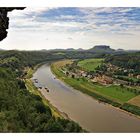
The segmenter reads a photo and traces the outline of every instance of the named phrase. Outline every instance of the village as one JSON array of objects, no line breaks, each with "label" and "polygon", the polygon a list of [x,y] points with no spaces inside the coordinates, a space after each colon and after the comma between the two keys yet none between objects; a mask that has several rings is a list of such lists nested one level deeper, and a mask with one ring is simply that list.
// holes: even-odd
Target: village
[{"label": "village", "polygon": [[[121,68],[111,64],[105,64],[100,67],[99,67],[94,71],[91,72],[87,71],[84,70],[77,66],[73,66],[73,64],[62,68],[62,71],[66,76],[78,79],[81,78],[85,78],[89,81],[93,82],[94,83],[98,83],[102,85],[107,85],[105,86],[113,85],[136,86],[140,86],[140,77],[139,73],[138,75],[133,74],[133,70],[132,69],[126,70],[128,69]],[[120,73],[119,72],[123,73],[127,73],[127,76],[123,77],[124,76],[120,76],[116,73]],[[134,79],[136,80],[131,80]]]}]

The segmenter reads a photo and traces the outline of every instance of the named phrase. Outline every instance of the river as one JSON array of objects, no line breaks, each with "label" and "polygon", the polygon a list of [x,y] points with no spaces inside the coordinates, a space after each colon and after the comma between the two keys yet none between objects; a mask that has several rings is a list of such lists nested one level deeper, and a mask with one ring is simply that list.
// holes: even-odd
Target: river
[{"label": "river", "polygon": [[49,91],[48,93],[44,88],[40,91],[50,102],[55,107],[62,112],[65,112],[69,117],[71,119],[75,121],[85,129],[91,132],[140,132],[140,119],[136,118],[135,116],[131,115],[113,107],[110,105],[102,103],[100,103],[96,100],[89,96],[78,91],[67,85],[61,81],[55,78],[50,69],[50,64],[46,64],[37,69],[32,78],[33,79],[37,79],[39,83],[34,83],[37,87],[41,86],[42,87],[48,87]]}]

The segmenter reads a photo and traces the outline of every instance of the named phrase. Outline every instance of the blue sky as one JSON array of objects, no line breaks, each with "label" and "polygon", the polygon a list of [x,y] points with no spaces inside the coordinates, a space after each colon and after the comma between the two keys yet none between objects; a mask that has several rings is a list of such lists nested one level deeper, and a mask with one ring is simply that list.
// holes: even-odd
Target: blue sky
[{"label": "blue sky", "polygon": [[103,7],[97,8],[46,8],[27,8],[22,11],[14,11],[9,14],[10,20],[10,27],[8,37],[0,44],[0,48],[7,49],[36,50],[43,49],[66,48],[82,48],[86,49],[90,48],[95,45],[104,44],[109,45],[115,49],[121,48],[126,49],[140,49],[140,43],[139,39],[140,33],[140,8],[133,8],[129,7],[121,8],[105,8]]}]

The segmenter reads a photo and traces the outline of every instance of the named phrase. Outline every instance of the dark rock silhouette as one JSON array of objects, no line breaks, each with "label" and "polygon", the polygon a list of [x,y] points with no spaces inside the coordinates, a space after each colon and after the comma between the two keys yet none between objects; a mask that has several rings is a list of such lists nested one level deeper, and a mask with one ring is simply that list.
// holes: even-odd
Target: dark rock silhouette
[{"label": "dark rock silhouette", "polygon": [[9,32],[5,31],[8,29],[9,25],[9,18],[7,16],[8,12],[9,12],[16,9],[17,10],[22,10],[25,8],[23,7],[1,7],[0,10],[0,41],[1,41],[5,38],[7,37],[7,33]]},{"label": "dark rock silhouette", "polygon": [[104,45],[97,45],[92,48],[87,51],[91,51],[90,52],[102,53],[106,52],[107,53],[111,53],[115,51],[115,50],[110,48],[110,46]]}]

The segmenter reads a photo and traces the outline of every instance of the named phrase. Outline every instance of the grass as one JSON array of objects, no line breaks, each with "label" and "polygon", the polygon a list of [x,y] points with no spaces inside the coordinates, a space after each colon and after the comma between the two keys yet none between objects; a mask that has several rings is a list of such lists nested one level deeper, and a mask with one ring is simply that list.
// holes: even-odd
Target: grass
[{"label": "grass", "polygon": [[[114,102],[116,102],[122,104],[128,101],[136,96],[136,94],[132,92],[127,90],[127,89],[112,85],[113,86],[105,86],[97,84],[94,84],[90,82],[83,78],[78,79],[74,79],[69,77],[66,77],[61,71],[61,67],[65,65],[67,61],[64,62],[60,61],[53,64],[52,64],[51,68],[54,74],[59,78],[74,88],[83,92],[89,94],[89,95],[94,97],[96,93],[96,95],[100,96],[101,99],[103,97]],[[70,62],[69,60],[68,63]]]},{"label": "grass", "polygon": [[64,81],[75,88],[79,90],[82,88],[86,89],[87,91],[91,91],[94,95],[95,93],[111,100],[115,101],[119,103],[123,103],[126,102],[131,99],[135,97],[136,95],[135,93],[128,91],[125,89],[120,88],[122,87],[114,86],[110,86],[108,87],[97,84],[93,84],[89,82],[86,80],[81,79],[79,80],[74,79],[70,78],[66,79],[64,79]]},{"label": "grass", "polygon": [[130,104],[126,103],[125,104],[124,103],[122,107],[121,105],[121,109],[122,109],[136,115],[140,116],[140,107]]},{"label": "grass", "polygon": [[78,62],[78,66],[80,66],[83,70],[90,71],[94,71],[95,69],[96,68],[101,65],[104,59],[86,59]]},{"label": "grass", "polygon": [[94,86],[95,90],[101,93],[102,95],[107,97],[107,96],[113,99],[115,99],[120,102],[126,102],[131,99],[135,97],[137,95],[135,93],[131,92],[124,88],[118,87],[120,86],[114,86],[114,85],[107,87],[108,86],[95,85],[94,83]]},{"label": "grass", "polygon": [[73,60],[61,60],[63,61],[58,61],[53,63],[56,68],[61,68],[67,64],[72,64],[73,62]]},{"label": "grass", "polygon": [[128,101],[128,103],[133,105],[138,106],[140,107],[140,95],[138,96],[137,96],[134,98]]},{"label": "grass", "polygon": [[55,62],[51,65],[51,69],[53,69],[52,73],[53,71],[54,73],[57,77],[61,79],[62,78],[63,80],[64,76],[64,75],[62,71],[61,72],[61,68],[67,64],[71,64],[74,62],[71,60],[64,60]]}]

